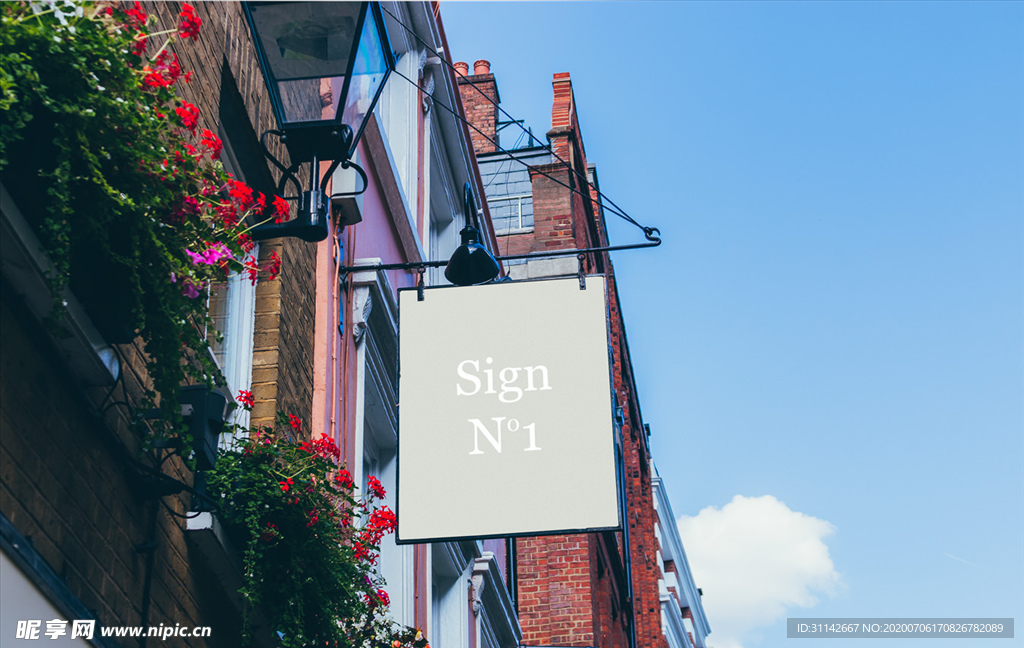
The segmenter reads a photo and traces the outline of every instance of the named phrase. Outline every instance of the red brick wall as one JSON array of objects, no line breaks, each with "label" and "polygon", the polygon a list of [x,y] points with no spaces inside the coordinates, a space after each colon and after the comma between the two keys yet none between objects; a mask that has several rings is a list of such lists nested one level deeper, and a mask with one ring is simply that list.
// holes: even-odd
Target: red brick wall
[{"label": "red brick wall", "polygon": [[523,645],[592,646],[595,638],[593,613],[594,603],[590,565],[592,535],[576,535],[517,539],[517,570],[520,624],[523,631]]},{"label": "red brick wall", "polygon": [[[614,606],[618,590],[610,568],[599,568],[602,560],[621,560],[621,554],[601,553],[593,536],[558,536],[517,540],[520,617],[526,645],[588,645],[589,640],[602,647],[626,646],[626,624]],[[587,162],[569,73],[558,73],[553,78],[552,128],[547,135],[556,160],[551,164],[530,168],[534,216],[534,232],[502,236],[502,249],[507,255],[608,245],[607,236],[596,190],[586,183]],[[659,648],[668,644],[661,631],[655,518],[649,470],[649,450],[640,415],[613,269],[607,254],[587,257],[587,272],[604,272],[608,279],[609,305],[614,365],[614,388],[625,413],[623,436],[626,465],[626,482],[637,639],[639,648]],[[497,150],[481,133],[494,139],[498,109],[468,84],[473,84],[495,102],[499,99],[493,73],[459,78],[462,99],[469,118],[475,150],[479,155]],[[563,592],[566,585],[580,588],[580,596],[558,595],[580,618],[565,626],[562,608],[551,608],[552,592]],[[579,544],[587,537],[588,556],[579,555],[580,563],[567,564],[562,553],[567,542]],[[585,587],[577,583],[583,569],[590,579]]]},{"label": "red brick wall", "polygon": [[656,517],[651,483],[649,446],[639,413],[639,399],[635,391],[631,362],[625,336],[625,328],[612,266],[608,263],[610,323],[613,353],[613,384],[626,418],[622,430],[626,463],[626,483],[633,580],[634,608],[637,631],[637,645],[652,648],[667,647],[667,641],[661,630],[660,603],[658,584],[660,570],[657,560],[658,543],[655,534]]},{"label": "red brick wall", "polygon": [[[146,557],[134,547],[150,538],[150,525],[156,513],[155,553],[149,624],[203,625],[180,520],[157,510],[157,503],[136,497],[138,487],[129,480],[125,457],[138,452],[138,443],[128,431],[125,407],[110,408],[103,424],[89,411],[61,360],[53,354],[39,327],[6,290],[0,306],[0,338],[4,342],[0,375],[0,508],[19,532],[30,539],[32,546],[103,625],[139,625]],[[114,399],[138,398],[139,392],[132,389],[139,366],[126,366],[128,393],[118,388]],[[190,476],[173,461],[168,473],[191,484]],[[180,513],[185,512],[182,498],[170,497],[164,500]],[[206,646],[199,640],[185,645]],[[111,450],[121,443],[121,453]]]},{"label": "red brick wall", "polygon": [[[613,648],[628,646],[628,625],[621,602],[626,598],[621,534],[615,534],[617,545],[609,549],[596,534],[580,536],[557,536],[517,540],[517,552],[520,617],[525,645],[595,646]],[[613,387],[626,418],[622,431],[624,450],[633,589],[633,610],[638,648],[667,648],[667,641],[662,633],[658,587],[657,545],[647,438],[643,429],[614,273],[607,253],[597,258],[589,256],[587,272],[603,271],[607,277],[613,368]],[[601,209],[595,206],[596,190],[586,184],[587,163],[568,74],[555,74],[552,128],[547,135],[555,155],[572,165],[572,171],[560,162],[531,168],[535,231],[508,237],[510,254],[601,246],[608,243]],[[585,538],[588,551],[573,553],[575,561],[566,561],[565,546],[582,547]],[[570,611],[552,607],[553,591]],[[575,596],[566,593],[566,588],[579,590]]]},{"label": "red brick wall", "polygon": [[472,125],[469,129],[476,154],[493,152],[498,149],[494,144],[497,140],[498,103],[499,99],[495,78],[492,73],[458,77],[459,88],[467,119]]}]

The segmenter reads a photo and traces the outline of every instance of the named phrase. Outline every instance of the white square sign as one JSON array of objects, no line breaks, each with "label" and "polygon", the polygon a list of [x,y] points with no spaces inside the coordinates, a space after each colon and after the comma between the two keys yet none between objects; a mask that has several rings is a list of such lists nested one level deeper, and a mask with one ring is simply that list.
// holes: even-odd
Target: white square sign
[{"label": "white square sign", "polygon": [[583,291],[577,279],[492,284],[483,286],[427,289],[421,302],[415,290],[399,291],[399,320],[398,542],[404,543],[475,537],[549,534],[619,527],[618,498],[605,284],[603,277],[588,277]]}]

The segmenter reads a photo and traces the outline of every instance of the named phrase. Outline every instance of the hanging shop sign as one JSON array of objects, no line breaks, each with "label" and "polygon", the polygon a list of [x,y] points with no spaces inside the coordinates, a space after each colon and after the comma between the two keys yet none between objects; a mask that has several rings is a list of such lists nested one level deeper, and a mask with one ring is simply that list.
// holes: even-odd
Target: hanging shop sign
[{"label": "hanging shop sign", "polygon": [[398,542],[404,543],[486,537],[547,534],[619,528],[619,513],[605,284],[603,276],[591,276],[582,291],[578,279],[556,280],[425,289],[421,301],[415,289],[400,291],[398,482]]}]

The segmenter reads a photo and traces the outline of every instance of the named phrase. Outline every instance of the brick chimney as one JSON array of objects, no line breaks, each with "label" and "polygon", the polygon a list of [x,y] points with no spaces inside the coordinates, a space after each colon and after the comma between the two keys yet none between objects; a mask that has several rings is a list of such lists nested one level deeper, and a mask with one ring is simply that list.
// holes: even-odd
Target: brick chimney
[{"label": "brick chimney", "polygon": [[472,125],[469,129],[476,154],[496,152],[497,131],[498,111],[497,105],[500,101],[494,75],[490,71],[490,62],[486,60],[477,60],[474,64],[473,75],[467,75],[469,67],[464,61],[453,64],[458,73],[458,83],[467,118]]}]

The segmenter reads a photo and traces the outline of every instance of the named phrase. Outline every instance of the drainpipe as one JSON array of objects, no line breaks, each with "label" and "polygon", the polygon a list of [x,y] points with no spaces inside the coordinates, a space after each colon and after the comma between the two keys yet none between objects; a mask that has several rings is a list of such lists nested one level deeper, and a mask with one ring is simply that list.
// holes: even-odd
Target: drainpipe
[{"label": "drainpipe", "polygon": [[145,648],[147,644],[152,581],[154,566],[156,544],[156,536],[157,518],[159,513],[160,499],[154,499],[148,529],[148,538],[143,542],[135,545],[136,553],[145,553],[145,571],[140,616],[140,625],[143,629],[143,633],[139,640],[139,648]]},{"label": "drainpipe", "polygon": [[622,434],[624,422],[624,414],[621,407],[616,407],[615,412],[618,431],[617,439],[618,443],[618,475],[620,487],[620,506],[623,513],[623,554],[627,584],[627,595],[630,605],[629,644],[630,648],[637,648],[636,623],[636,605],[634,597],[634,591],[630,535],[630,514],[626,487],[625,450]]}]

